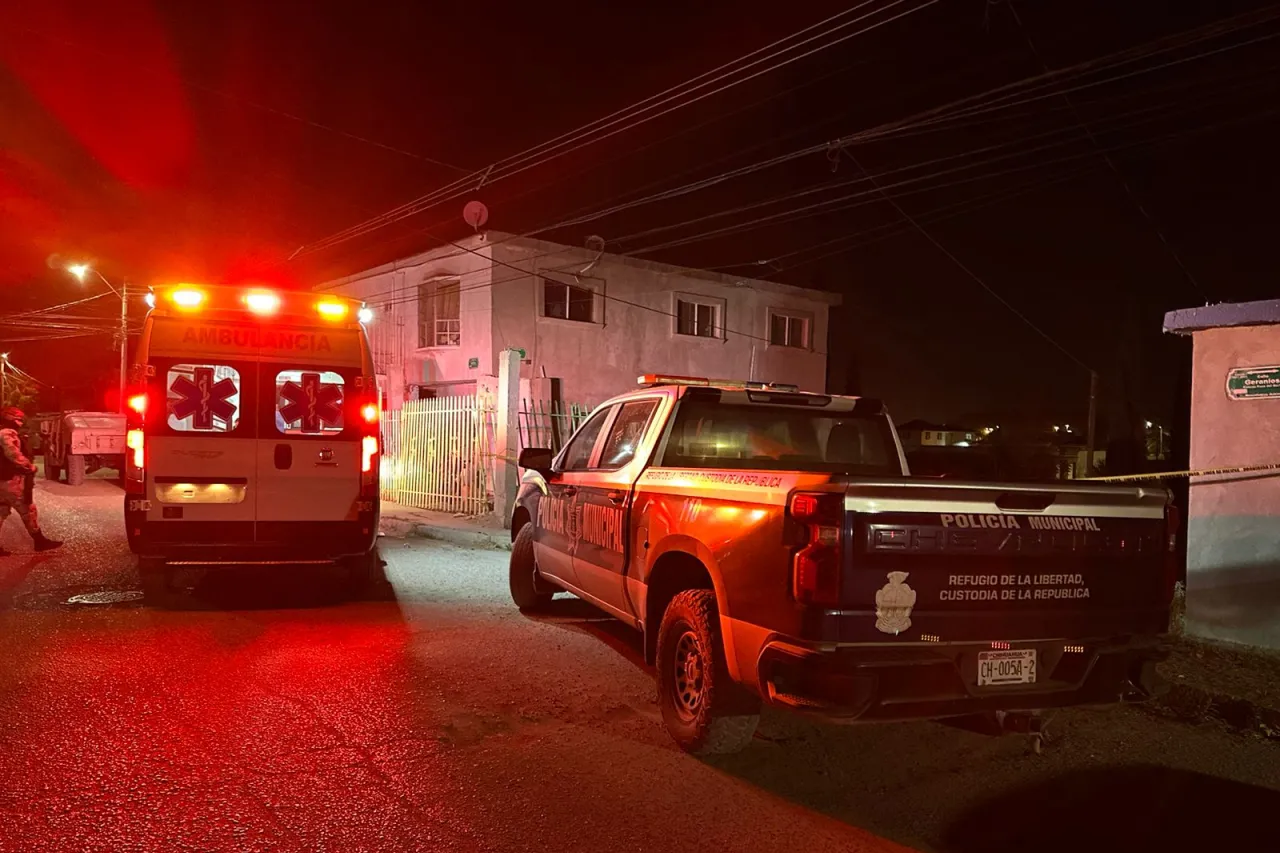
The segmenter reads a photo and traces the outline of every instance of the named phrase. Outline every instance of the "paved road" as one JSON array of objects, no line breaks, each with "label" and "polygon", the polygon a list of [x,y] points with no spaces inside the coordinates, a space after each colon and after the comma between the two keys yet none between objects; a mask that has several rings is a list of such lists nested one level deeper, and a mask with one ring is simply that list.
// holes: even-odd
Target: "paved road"
[{"label": "paved road", "polygon": [[[0,851],[523,851],[885,851],[889,850],[1024,851],[1266,849],[1275,838],[1270,822],[1280,809],[1280,749],[1207,727],[1194,728],[1133,709],[1064,712],[1054,722],[1063,739],[1041,756],[1029,755],[1021,738],[995,739],[935,724],[835,729],[767,713],[757,742],[743,754],[704,762],[679,754],[663,734],[635,637],[571,598],[537,621],[521,615],[506,601],[503,554],[462,550],[421,540],[386,540],[387,582],[375,601],[343,601],[336,582],[312,570],[281,570],[268,577],[226,572],[187,578],[192,587],[164,610],[134,600],[77,605],[75,596],[128,598],[138,585],[118,522],[119,490],[97,480],[78,489],[42,483],[39,496],[50,533],[67,536],[68,546],[54,557],[23,554],[0,561]],[[1,539],[10,550],[30,550],[12,521]]]}]

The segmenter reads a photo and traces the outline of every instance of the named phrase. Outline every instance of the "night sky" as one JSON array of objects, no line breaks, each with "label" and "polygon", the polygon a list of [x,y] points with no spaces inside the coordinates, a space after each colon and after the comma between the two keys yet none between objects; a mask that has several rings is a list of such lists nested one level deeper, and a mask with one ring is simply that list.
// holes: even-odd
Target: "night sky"
[{"label": "night sky", "polygon": [[[87,292],[48,265],[50,256],[90,258],[112,279],[258,281],[302,286],[431,247],[465,233],[460,199],[352,241],[285,261],[294,250],[850,8],[851,3],[502,4],[235,2],[0,2],[0,315],[67,301]],[[1177,424],[1189,345],[1159,333],[1163,311],[1208,302],[1275,297],[1273,245],[1280,21],[1270,21],[1123,67],[1065,100],[1053,91],[1016,109],[853,146],[843,155],[821,151],[684,196],[540,235],[577,245],[598,234],[610,250],[839,291],[848,306],[832,325],[831,387],[884,397],[898,418],[981,419],[1025,415],[1083,419],[1090,367],[1102,376],[1104,413],[1118,430],[1126,417]],[[490,206],[492,228],[517,233],[876,126],[1016,81],[1265,7],[1257,4],[943,1],[678,111],[470,193]],[[109,337],[2,345],[19,365],[63,390],[62,404],[93,405],[80,397],[112,385]],[[929,179],[889,191],[898,207],[873,191],[906,176]],[[1036,325],[1038,333],[974,281],[961,264]],[[705,233],[776,213],[764,226]],[[885,16],[926,2],[905,0]]]}]

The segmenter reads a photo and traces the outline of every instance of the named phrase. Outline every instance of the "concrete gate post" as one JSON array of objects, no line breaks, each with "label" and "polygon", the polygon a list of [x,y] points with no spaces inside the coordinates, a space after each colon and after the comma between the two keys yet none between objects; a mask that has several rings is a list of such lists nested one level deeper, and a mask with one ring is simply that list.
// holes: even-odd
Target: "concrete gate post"
[{"label": "concrete gate post", "polygon": [[518,350],[508,349],[500,352],[498,370],[498,387],[495,422],[494,510],[505,527],[509,527],[519,482],[519,471],[516,462],[519,450],[519,436],[518,428],[521,354]]}]

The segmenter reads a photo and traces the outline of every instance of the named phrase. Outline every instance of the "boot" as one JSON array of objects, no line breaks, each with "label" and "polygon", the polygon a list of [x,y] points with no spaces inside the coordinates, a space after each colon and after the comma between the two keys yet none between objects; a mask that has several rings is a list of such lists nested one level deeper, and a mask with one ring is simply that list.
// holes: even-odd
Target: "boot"
[{"label": "boot", "polygon": [[63,542],[56,540],[52,540],[46,537],[41,530],[33,538],[35,551],[40,552],[56,549],[62,546]]}]

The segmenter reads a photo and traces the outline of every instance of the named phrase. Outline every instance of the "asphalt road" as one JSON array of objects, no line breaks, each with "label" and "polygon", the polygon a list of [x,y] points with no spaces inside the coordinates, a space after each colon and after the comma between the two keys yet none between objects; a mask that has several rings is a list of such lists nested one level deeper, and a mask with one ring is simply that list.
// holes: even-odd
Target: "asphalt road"
[{"label": "asphalt road", "polygon": [[936,724],[841,728],[816,725],[782,713],[766,713],[758,740],[743,754],[704,762],[678,753],[661,730],[652,676],[640,662],[638,638],[579,602],[566,598],[545,619],[523,617],[505,597],[505,554],[465,550],[423,540],[384,540],[387,583],[370,601],[345,601],[335,580],[310,568],[194,575],[169,608],[144,607],[119,520],[120,491],[107,481],[93,481],[78,489],[41,483],[38,495],[48,533],[68,539],[63,551],[37,556],[14,520],[6,523],[0,542],[20,555],[0,560],[0,851],[341,851],[887,851],[1032,851],[1273,849],[1280,804],[1280,748],[1213,728],[1193,727],[1132,708],[1063,712],[1052,723],[1059,738],[1037,757],[1019,737],[993,738]]}]

